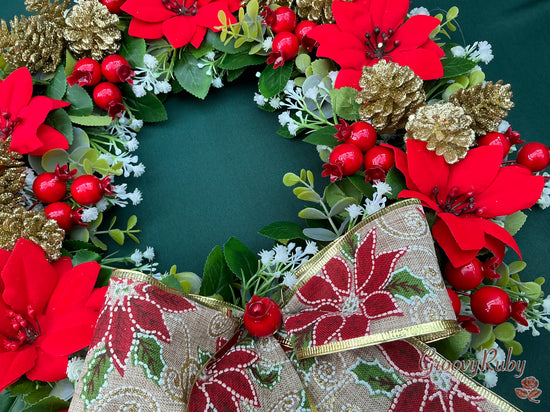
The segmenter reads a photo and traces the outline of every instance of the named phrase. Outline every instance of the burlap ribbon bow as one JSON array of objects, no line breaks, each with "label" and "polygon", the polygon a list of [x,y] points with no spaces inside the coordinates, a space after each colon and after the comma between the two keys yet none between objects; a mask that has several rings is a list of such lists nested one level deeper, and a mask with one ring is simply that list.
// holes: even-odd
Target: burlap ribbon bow
[{"label": "burlap ribbon bow", "polygon": [[445,361],[422,342],[448,336],[456,331],[455,317],[439,271],[430,231],[418,202],[411,200],[397,203],[370,217],[345,236],[337,240],[320,252],[297,272],[298,284],[284,295],[282,306],[284,324],[276,335],[266,338],[254,338],[242,328],[242,310],[226,303],[173,290],[145,275],[136,272],[118,271],[113,276],[70,411],[189,411],[193,412],[288,411],[478,411],[517,410],[510,404],[457,371],[433,367]]}]

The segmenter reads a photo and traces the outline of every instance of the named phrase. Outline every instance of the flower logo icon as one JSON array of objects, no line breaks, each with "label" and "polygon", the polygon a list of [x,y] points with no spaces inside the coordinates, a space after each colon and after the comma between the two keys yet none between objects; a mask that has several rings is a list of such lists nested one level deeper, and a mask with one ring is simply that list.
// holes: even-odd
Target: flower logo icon
[{"label": "flower logo icon", "polygon": [[532,377],[527,377],[522,380],[521,384],[523,388],[515,388],[515,392],[517,396],[521,399],[527,399],[532,402],[536,403],[540,403],[540,400],[536,399],[542,394],[542,390],[538,388],[539,382],[536,378],[531,376]]}]

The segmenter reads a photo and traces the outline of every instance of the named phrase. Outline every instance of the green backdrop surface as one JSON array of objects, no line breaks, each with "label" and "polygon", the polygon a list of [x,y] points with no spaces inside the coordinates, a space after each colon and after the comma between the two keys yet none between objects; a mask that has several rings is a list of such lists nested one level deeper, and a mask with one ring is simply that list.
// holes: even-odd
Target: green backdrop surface
[{"label": "green backdrop surface", "polygon": [[[253,250],[269,247],[271,242],[255,233],[268,223],[279,220],[298,221],[296,214],[302,205],[281,182],[284,172],[306,168],[318,170],[322,167],[313,147],[301,142],[285,140],[275,133],[278,127],[276,116],[262,111],[256,107],[252,99],[256,88],[254,76],[249,76],[247,81],[215,90],[203,102],[184,94],[169,98],[167,105],[169,120],[163,124],[146,125],[139,135],[140,147],[137,153],[148,169],[141,178],[128,180],[130,190],[137,185],[144,193],[144,200],[139,206],[127,208],[122,215],[138,214],[142,245],[154,246],[163,271],[175,263],[179,269],[201,273],[206,256],[215,245],[222,244],[231,236],[236,236]],[[512,84],[515,106],[508,119],[527,140],[550,144],[548,132],[550,85],[550,55],[548,51],[550,10],[550,0],[488,0],[484,1],[416,0],[411,2],[411,7],[424,6],[434,13],[457,5],[460,9],[460,31],[455,36],[454,41],[470,44],[478,40],[487,40],[492,44],[495,58],[484,70],[489,80],[501,79]],[[500,373],[496,392],[525,411],[547,411],[550,404],[550,333],[542,329],[540,337],[533,338],[529,332],[518,336],[525,352],[518,358],[527,362],[523,377],[516,378],[509,372]],[[517,237],[524,258],[528,264],[524,277],[531,279],[548,273],[549,253],[550,211],[530,211],[527,223]],[[525,376],[534,376],[540,380],[540,405],[518,399],[514,390]],[[0,16],[6,18],[24,11],[23,1],[3,1]],[[136,245],[129,244],[121,251],[130,253]]]}]

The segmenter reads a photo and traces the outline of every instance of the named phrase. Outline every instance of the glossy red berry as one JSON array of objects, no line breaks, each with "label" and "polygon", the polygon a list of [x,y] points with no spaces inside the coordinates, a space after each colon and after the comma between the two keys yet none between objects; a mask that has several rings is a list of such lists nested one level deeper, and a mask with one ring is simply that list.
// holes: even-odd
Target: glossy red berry
[{"label": "glossy red berry", "polygon": [[91,58],[83,58],[78,61],[75,66],[71,75],[67,77],[67,81],[70,86],[72,86],[77,83],[81,86],[93,86],[98,84],[101,80],[102,75],[101,68],[100,64],[95,60]]},{"label": "glossy red berry", "polygon": [[243,316],[244,324],[250,334],[256,337],[266,337],[275,333],[279,328],[281,324],[282,316],[279,306],[272,300],[266,297],[261,298],[255,295],[254,295],[246,305],[245,312]]},{"label": "glossy red berry", "polygon": [[294,31],[302,48],[310,52],[319,44],[307,35],[309,31],[318,25],[314,22],[309,20],[305,20],[298,23]]},{"label": "glossy red berry", "polygon": [[343,143],[335,147],[332,151],[329,157],[329,162],[322,165],[325,169],[322,173],[323,178],[329,176],[332,182],[345,176],[353,175],[355,173],[361,168],[363,156],[361,150],[355,145],[347,143]]},{"label": "glossy red berry", "polygon": [[127,1],[125,0],[101,0],[101,3],[106,6],[109,11],[113,14],[120,14],[121,12],[121,6]]},{"label": "glossy red berry", "polygon": [[473,315],[480,321],[487,324],[498,325],[509,319],[511,315],[511,303],[510,298],[506,291],[497,287],[491,286],[486,286],[479,289],[471,295],[471,307]]},{"label": "glossy red berry", "polygon": [[479,146],[494,146],[501,147],[503,151],[503,157],[507,156],[510,150],[511,146],[507,136],[501,133],[495,132],[490,132],[477,141]]},{"label": "glossy red berry", "polygon": [[67,189],[66,182],[74,178],[77,170],[69,171],[67,165],[61,167],[57,164],[55,171],[42,173],[34,180],[32,190],[38,200],[44,203],[50,203],[59,201],[65,196]]},{"label": "glossy red berry", "polygon": [[518,164],[525,166],[533,172],[538,172],[543,170],[550,165],[550,157],[549,148],[545,145],[541,143],[535,142],[529,142],[522,146],[518,152],[516,160]]},{"label": "glossy red berry", "polygon": [[335,126],[338,131],[334,136],[340,141],[352,144],[356,146],[364,153],[374,146],[376,144],[377,136],[376,130],[368,123],[361,120],[350,125],[344,120],[340,118],[340,125]]},{"label": "glossy red berry", "polygon": [[457,267],[452,266],[450,262],[447,263],[444,270],[444,277],[453,288],[466,291],[474,289],[480,285],[484,278],[484,272],[482,263],[478,259],[474,258],[471,262],[465,265]]},{"label": "glossy red berry", "polygon": [[386,173],[394,166],[395,162],[393,149],[383,146],[374,146],[365,153],[364,160],[364,165],[366,177],[366,181],[369,182],[379,180],[385,181]]},{"label": "glossy red berry", "polygon": [[296,27],[297,22],[297,18],[295,12],[291,9],[287,7],[283,6],[279,7],[275,10],[273,10],[269,7],[265,6],[262,12],[262,17],[264,17],[265,24],[271,28],[274,33],[293,32]]},{"label": "glossy red berry", "polygon": [[292,59],[297,56],[299,49],[299,43],[297,37],[293,33],[287,32],[281,32],[274,37],[272,45],[272,52],[268,55],[267,64],[273,64],[275,69],[284,65],[285,62]]},{"label": "glossy red berry", "polygon": [[104,76],[108,81],[113,83],[126,82],[130,84],[134,84],[132,78],[135,74],[132,69],[127,60],[123,57],[119,55],[114,54],[108,56],[102,61],[101,66],[101,70]]},{"label": "glossy red berry", "polygon": [[122,102],[122,94],[119,88],[115,85],[109,82],[102,82],[95,87],[93,93],[93,98],[96,105],[102,109],[107,110],[113,119],[117,116],[120,117],[122,112],[125,108]]},{"label": "glossy red berry", "polygon": [[452,304],[453,310],[456,316],[458,316],[460,312],[461,308],[461,303],[460,299],[455,291],[447,287],[446,289]]},{"label": "glossy red berry", "polygon": [[97,177],[93,175],[82,175],[75,179],[71,186],[71,195],[76,202],[83,205],[91,205],[100,201],[106,193],[112,195],[112,188],[110,184],[110,177],[108,176],[101,180]]}]

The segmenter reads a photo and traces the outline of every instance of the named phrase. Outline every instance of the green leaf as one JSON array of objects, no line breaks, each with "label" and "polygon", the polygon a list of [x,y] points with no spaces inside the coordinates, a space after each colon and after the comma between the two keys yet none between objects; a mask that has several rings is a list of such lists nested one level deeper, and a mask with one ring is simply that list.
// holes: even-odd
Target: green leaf
[{"label": "green leaf", "polygon": [[471,341],[472,334],[465,330],[461,329],[460,332],[450,337],[433,343],[432,346],[434,346],[440,354],[451,361],[454,361],[458,359],[465,353],[469,346]]},{"label": "green leaf", "polygon": [[65,69],[65,73],[66,77],[70,76],[71,75],[73,71],[77,61],[67,49],[66,54]]},{"label": "green leaf", "polygon": [[377,360],[370,362],[359,359],[357,363],[351,367],[350,371],[356,376],[356,383],[363,386],[367,387],[372,396],[386,396],[389,400],[393,398],[396,388],[405,382],[395,370],[391,368],[386,368]]},{"label": "green leaf", "polygon": [[308,207],[302,210],[298,213],[298,216],[303,219],[320,220],[324,220],[328,219],[327,215],[321,211],[317,209]]},{"label": "green leaf", "polygon": [[127,225],[127,229],[128,231],[132,229],[136,226],[138,220],[136,215],[132,215],[128,220]]},{"label": "green leaf", "polygon": [[62,99],[65,94],[67,86],[65,71],[65,67],[61,64],[57,69],[55,74],[53,78],[50,82],[46,90],[46,96],[54,99],[58,99],[58,100]]},{"label": "green leaf", "polygon": [[353,175],[346,178],[345,179],[349,181],[353,184],[353,186],[357,188],[361,194],[369,198],[372,198],[372,196],[376,190],[375,189],[370,183],[366,182],[364,177],[362,174],[361,176],[357,175]]},{"label": "green leaf", "polygon": [[59,149],[54,149],[45,153],[42,157],[41,161],[41,165],[44,170],[48,172],[53,172],[58,164],[63,165],[67,163],[69,159],[69,155],[65,150]]},{"label": "green leaf", "polygon": [[63,409],[67,409],[69,406],[69,402],[63,400],[57,397],[53,396],[48,396],[43,398],[39,401],[29,407],[24,409],[24,412],[34,412],[55,411],[59,411]]},{"label": "green leaf", "polygon": [[333,126],[326,126],[313,132],[303,139],[303,141],[314,145],[321,145],[331,147],[335,147],[339,142],[334,136],[338,130]]},{"label": "green leaf", "polygon": [[73,127],[70,119],[66,111],[62,109],[58,109],[51,112],[48,116],[46,123],[55,129],[62,133],[67,140],[70,145],[73,140]]},{"label": "green leaf", "polygon": [[158,385],[160,385],[162,378],[162,373],[166,365],[162,357],[162,346],[153,335],[138,334],[132,349],[131,353],[133,364],[136,366],[141,366],[146,377],[154,382]]},{"label": "green leaf", "polygon": [[441,60],[444,70],[444,74],[442,79],[456,78],[455,77],[469,73],[477,64],[466,58],[454,57],[448,57]]},{"label": "green leaf", "polygon": [[101,261],[101,257],[99,254],[87,249],[81,249],[76,252],[76,253],[72,259],[71,259],[73,266],[76,266],[82,263],[93,262],[91,261],[99,262]]},{"label": "green leaf", "polygon": [[248,279],[254,274],[255,274],[258,268],[258,259],[254,253],[249,250],[246,246],[235,237],[232,237],[224,244],[223,248],[225,259],[232,272],[240,279]]},{"label": "green leaf", "polygon": [[516,235],[527,220],[527,216],[523,211],[519,211],[505,217],[504,224],[505,228],[512,236]]},{"label": "green leaf", "polygon": [[135,37],[129,35],[125,32],[123,32],[123,39],[122,44],[118,53],[124,57],[128,62],[132,68],[140,67],[144,66],[143,58],[146,52],[146,44],[144,39]]},{"label": "green leaf", "polygon": [[265,56],[251,55],[247,53],[241,53],[237,54],[226,54],[219,63],[219,67],[223,69],[230,70],[234,70],[244,68],[250,66],[260,65],[265,63]]},{"label": "green leaf", "polygon": [[149,123],[161,122],[168,119],[167,113],[162,102],[151,92],[148,91],[144,97],[136,98],[130,86],[124,84],[123,88],[125,97],[125,103],[132,111],[135,117]]},{"label": "green leaf", "polygon": [[178,282],[183,291],[187,293],[191,293],[195,294],[199,292],[202,280],[198,275],[192,272],[180,272],[173,275]]},{"label": "green leaf", "polygon": [[234,81],[235,80],[243,74],[245,70],[245,68],[240,69],[227,71],[226,76],[227,81],[230,82]]},{"label": "green leaf", "polygon": [[270,224],[261,229],[258,233],[269,238],[277,240],[291,240],[300,238],[305,240],[305,237],[302,232],[302,227],[292,222],[279,221]]},{"label": "green leaf", "polygon": [[30,381],[26,377],[22,377],[15,383],[7,387],[6,389],[14,394],[21,395],[28,394],[36,390],[36,382]]},{"label": "green leaf", "polygon": [[232,295],[230,288],[234,277],[226,262],[222,249],[217,245],[211,252],[208,257],[204,268],[203,279],[200,291],[200,295],[206,296],[219,295],[223,297],[227,301],[231,301]]},{"label": "green leaf", "polygon": [[307,189],[297,195],[298,199],[311,202],[319,203],[321,200],[319,194],[314,191]]},{"label": "green leaf", "polygon": [[351,197],[345,197],[347,198],[340,199],[337,203],[333,205],[330,211],[329,216],[332,217],[340,214],[344,212],[347,207],[353,204],[357,204],[357,200]]},{"label": "green leaf", "polygon": [[72,123],[84,126],[98,127],[103,126],[110,126],[112,119],[108,116],[91,115],[83,116],[78,116],[70,115],[69,117]]},{"label": "green leaf", "polygon": [[325,198],[330,207],[332,207],[336,204],[342,199],[347,197],[345,192],[335,183],[337,182],[333,182],[326,187],[324,193]]},{"label": "green leaf", "polygon": [[401,298],[406,301],[410,301],[414,297],[422,298],[430,293],[430,290],[424,285],[424,279],[413,274],[408,267],[403,267],[403,268],[393,273],[390,281],[386,288],[391,293],[395,296]]},{"label": "green leaf", "polygon": [[351,121],[358,119],[358,114],[359,104],[355,102],[355,98],[357,93],[356,89],[349,87],[343,87],[339,89],[332,89],[330,93],[333,109],[338,117]]},{"label": "green leaf", "polygon": [[300,54],[296,57],[295,62],[297,68],[300,72],[305,73],[308,68],[310,67],[311,63],[311,57],[306,53],[302,54]]},{"label": "green leaf", "polygon": [[514,326],[509,322],[504,322],[494,328],[494,332],[496,339],[501,340],[499,341],[507,342],[511,341],[515,338],[516,334],[516,332]]},{"label": "green leaf", "polygon": [[110,236],[117,244],[122,245],[124,244],[124,239],[125,237],[123,232],[119,229],[113,229],[108,231]]},{"label": "green leaf", "polygon": [[206,66],[199,68],[199,62],[193,55],[184,53],[176,63],[174,70],[174,74],[179,83],[186,91],[199,98],[204,99],[208,93],[212,80],[212,76],[208,72],[208,67]]},{"label": "green leaf", "polygon": [[511,262],[508,266],[508,273],[510,274],[514,274],[518,273],[522,271],[527,267],[527,263],[523,261],[513,261],[515,262]]},{"label": "green leaf", "polygon": [[262,72],[259,79],[259,89],[262,95],[267,98],[273,97],[283,91],[287,83],[290,79],[293,70],[294,64],[293,62],[287,62],[284,66],[274,69],[272,64],[267,66]]},{"label": "green leaf", "polygon": [[400,192],[406,189],[406,184],[404,175],[396,168],[392,167],[389,171],[386,176],[386,183],[389,184],[392,189],[391,193],[384,195],[391,199],[397,199]]},{"label": "green leaf", "polygon": [[266,370],[257,363],[256,363],[249,369],[254,379],[258,382],[260,386],[271,390],[281,381],[282,375],[283,365],[269,365],[270,367]]},{"label": "green leaf", "polygon": [[339,236],[329,230],[322,228],[303,228],[303,234],[309,238],[317,241],[328,242],[335,240]]},{"label": "green leaf", "polygon": [[170,275],[163,277],[161,280],[162,283],[171,288],[174,289],[184,292],[188,292],[184,290],[182,286],[178,280],[176,279],[174,275]]},{"label": "green leaf", "polygon": [[[292,139],[296,136],[291,135],[286,126],[281,126],[277,131],[276,133],[281,136],[287,139]],[[299,130],[298,129],[297,134],[299,134]],[[270,107],[268,106],[266,105],[266,107]]]},{"label": "green leaf", "polygon": [[540,298],[542,294],[541,285],[535,282],[524,282],[519,285],[519,290],[525,294],[530,300],[534,300]]},{"label": "green leaf", "polygon": [[300,178],[296,174],[289,172],[290,173],[286,173],[283,177],[283,184],[288,187],[291,187],[295,185],[300,182]]},{"label": "green leaf", "polygon": [[480,329],[480,333],[476,334],[472,334],[472,338],[471,345],[474,349],[479,350],[481,347],[483,345],[490,340],[493,335],[493,326],[479,322],[478,325]]},{"label": "green leaf", "polygon": [[86,90],[76,84],[67,89],[66,97],[67,101],[71,103],[68,109],[70,115],[77,116],[88,116],[92,114],[93,108],[93,102]]},{"label": "green leaf", "polygon": [[103,348],[98,350],[94,353],[87,366],[87,371],[82,377],[82,384],[83,389],[80,395],[85,404],[89,407],[99,396],[101,390],[107,383],[107,375],[112,371],[114,367],[107,353],[106,349]]}]

